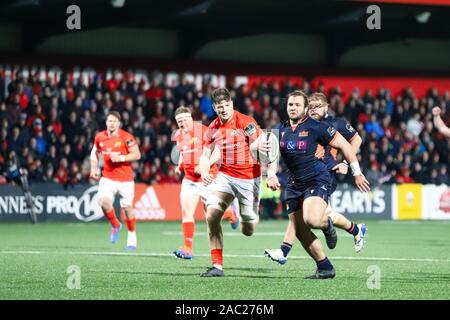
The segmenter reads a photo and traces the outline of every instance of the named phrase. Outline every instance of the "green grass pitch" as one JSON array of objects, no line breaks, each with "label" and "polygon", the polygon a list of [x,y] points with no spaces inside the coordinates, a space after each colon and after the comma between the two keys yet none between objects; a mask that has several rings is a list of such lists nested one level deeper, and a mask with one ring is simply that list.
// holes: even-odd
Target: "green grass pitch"
[{"label": "green grass pitch", "polygon": [[[251,237],[245,237],[237,231],[232,231],[227,222],[223,223],[225,245],[224,254],[225,278],[200,278],[199,274],[210,265],[205,223],[197,223],[194,245],[195,255],[193,261],[179,260],[170,255],[172,251],[182,243],[181,226],[180,222],[156,222],[138,223],[138,250],[132,253],[125,251],[126,230],[122,230],[119,242],[114,245],[109,242],[109,225],[105,223],[42,223],[35,225],[23,223],[0,223],[0,299],[230,299],[260,300],[271,299],[450,299],[450,222],[428,222],[373,221],[368,223],[367,245],[363,252],[356,254],[353,248],[353,240],[346,232],[338,231],[339,239],[337,249],[326,252],[338,272],[334,280],[304,280],[303,277],[312,273],[315,267],[298,242],[294,245],[288,263],[281,267],[263,256],[264,249],[279,247],[287,221],[261,221],[255,234]],[[67,289],[68,267],[73,265],[78,266],[81,272],[80,289]],[[367,284],[373,274],[367,271],[376,268],[381,272],[379,289],[369,289]]]}]

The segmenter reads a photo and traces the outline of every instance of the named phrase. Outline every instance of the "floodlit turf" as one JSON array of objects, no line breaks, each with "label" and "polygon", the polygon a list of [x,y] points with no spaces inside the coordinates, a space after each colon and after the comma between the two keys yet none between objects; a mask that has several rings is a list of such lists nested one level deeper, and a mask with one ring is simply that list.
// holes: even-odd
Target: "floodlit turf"
[{"label": "floodlit turf", "polygon": [[[171,252],[182,243],[181,223],[138,223],[138,250],[132,253],[125,251],[126,231],[122,230],[119,242],[114,245],[109,243],[109,226],[105,223],[42,223],[35,225],[20,223],[0,223],[0,299],[342,299],[450,299],[450,222],[417,222],[373,221],[368,223],[368,244],[361,254],[354,253],[352,237],[340,231],[337,249],[327,252],[337,271],[337,277],[332,280],[304,280],[303,277],[313,272],[316,266],[306,255],[299,243],[295,244],[287,264],[281,267],[263,256],[264,248],[278,248],[286,225],[286,221],[267,222],[262,220],[255,235],[248,238],[231,229],[227,223],[222,223],[225,234],[225,278],[200,278],[199,274],[210,265],[209,253],[204,223],[197,223],[194,246],[196,255],[192,261],[179,260],[171,256]],[[67,289],[68,267],[73,265],[78,266],[81,272],[81,289]],[[381,272],[381,289],[368,289],[369,269],[378,267]]]}]

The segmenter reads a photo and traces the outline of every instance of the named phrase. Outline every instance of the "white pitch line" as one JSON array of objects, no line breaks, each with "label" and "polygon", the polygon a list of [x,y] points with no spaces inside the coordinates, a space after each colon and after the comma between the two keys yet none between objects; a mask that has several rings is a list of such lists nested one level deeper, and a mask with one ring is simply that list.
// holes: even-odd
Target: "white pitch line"
[{"label": "white pitch line", "polygon": [[[252,237],[265,236],[270,236],[283,237],[285,234],[285,232],[260,232],[256,231],[252,236]],[[162,234],[168,236],[182,236],[184,232],[178,231],[163,231]],[[242,234],[238,231],[234,231],[236,232],[223,232],[223,235],[227,237],[240,237]],[[339,233],[338,232],[338,237],[349,237],[353,238],[353,236],[349,234]],[[196,231],[195,234],[198,235],[203,236],[207,236],[207,232],[200,232]],[[319,237],[324,237],[324,235],[320,232],[315,235]]]},{"label": "white pitch line", "polygon": [[[110,255],[119,256],[139,256],[146,257],[144,256],[153,257],[173,257],[173,254],[163,253],[149,253],[113,252],[77,251],[65,252],[61,251],[57,252],[53,251],[0,251],[0,254],[24,254],[43,255],[47,254],[54,255],[101,255],[106,256]],[[419,258],[403,258],[381,257],[363,257],[365,256],[357,257],[331,256],[331,260],[350,260],[373,261],[409,262],[429,262],[450,263],[450,259]],[[259,255],[248,255],[228,254],[224,254],[224,257],[233,258],[263,258],[267,259],[263,254]],[[312,259],[308,256],[294,256],[290,255],[288,259],[296,259],[307,260]],[[195,257],[210,257],[210,254],[196,254]]]}]

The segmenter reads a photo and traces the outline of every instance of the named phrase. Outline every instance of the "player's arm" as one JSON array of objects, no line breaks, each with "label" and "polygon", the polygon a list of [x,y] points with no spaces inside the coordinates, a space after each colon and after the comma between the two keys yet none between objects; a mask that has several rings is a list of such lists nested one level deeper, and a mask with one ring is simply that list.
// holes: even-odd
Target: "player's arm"
[{"label": "player's arm", "polygon": [[[362,143],[362,139],[358,133],[354,133],[356,134],[351,138],[349,142],[352,149],[355,154],[358,154],[359,150]],[[348,163],[345,159],[344,161],[338,164],[332,169],[341,174],[346,175],[348,171]]]},{"label": "player's arm", "polygon": [[249,148],[251,156],[253,157],[255,161],[258,161],[258,155],[257,157],[258,152],[270,152],[271,150],[270,142],[262,138],[264,137],[263,132],[260,127],[255,123],[257,122],[253,120],[252,122],[248,123],[244,129],[245,134],[249,139]]},{"label": "player's arm", "polygon": [[278,179],[277,175],[279,157],[277,157],[277,158],[274,162],[269,163],[267,171],[267,182],[266,182],[268,187],[273,190],[279,190],[281,186]]},{"label": "player's arm", "polygon": [[133,146],[128,148],[128,154],[124,155],[115,155],[111,157],[111,161],[114,162],[127,162],[136,161],[140,159],[141,158],[141,154],[138,146],[136,145]]},{"label": "player's arm", "polygon": [[433,117],[433,121],[434,125],[438,131],[442,133],[445,137],[450,138],[450,128],[446,126],[444,122],[440,116],[441,111],[439,107],[434,107],[432,110]]},{"label": "player's arm", "polygon": [[350,163],[350,167],[355,180],[355,183],[359,190],[363,192],[366,192],[370,190],[369,183],[366,179],[361,171],[356,155],[351,145],[347,141],[340,133],[336,132],[334,138],[328,143],[333,147],[341,151],[345,159]]},{"label": "player's arm", "polygon": [[100,155],[100,151],[97,148],[95,142],[91,151],[90,158],[91,169],[90,172],[90,177],[97,180],[98,179],[100,178],[100,174],[98,168],[98,160]]},{"label": "player's arm", "polygon": [[182,175],[183,167],[183,156],[180,152],[178,164],[176,168],[175,169],[175,173],[180,176]]},{"label": "player's arm", "polygon": [[210,173],[211,162],[210,157],[211,159],[211,151],[210,146],[203,145],[203,152],[200,158],[199,163],[200,167],[200,171],[203,183],[206,185],[208,185],[213,181],[213,177]]}]

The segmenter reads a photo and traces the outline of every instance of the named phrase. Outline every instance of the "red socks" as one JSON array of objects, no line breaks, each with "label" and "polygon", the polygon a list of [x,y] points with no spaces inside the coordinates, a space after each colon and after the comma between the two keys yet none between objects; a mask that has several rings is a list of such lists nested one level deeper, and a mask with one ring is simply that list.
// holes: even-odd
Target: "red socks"
[{"label": "red socks", "polygon": [[109,211],[104,213],[106,218],[107,218],[113,227],[116,228],[120,226],[119,220],[117,219],[114,208],[113,208]]},{"label": "red socks", "polygon": [[184,222],[182,225],[184,237],[184,242],[186,247],[192,250],[193,244],[193,240],[195,229],[195,223],[193,222]]},{"label": "red socks", "polygon": [[134,232],[136,229],[136,218],[132,218],[134,219],[126,219],[127,227],[129,232]]},{"label": "red socks", "polygon": [[212,249],[211,252],[212,264],[215,265],[223,266],[223,250],[221,249]]}]

